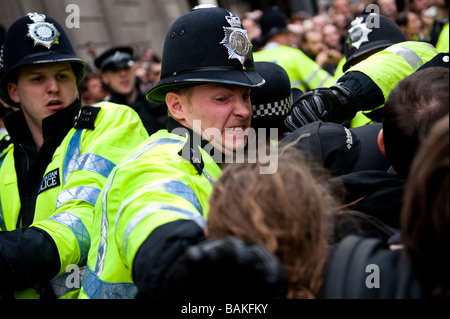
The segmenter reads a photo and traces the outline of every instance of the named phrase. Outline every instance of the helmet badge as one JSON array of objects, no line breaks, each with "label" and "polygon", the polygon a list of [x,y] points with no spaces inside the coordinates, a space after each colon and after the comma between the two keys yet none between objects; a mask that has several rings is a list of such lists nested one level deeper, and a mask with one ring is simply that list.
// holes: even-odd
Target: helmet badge
[{"label": "helmet badge", "polygon": [[363,43],[368,42],[369,42],[368,36],[373,30],[367,27],[367,24],[362,22],[365,20],[361,17],[357,17],[354,21],[351,22],[351,27],[348,31],[348,35],[349,35],[347,40],[348,44],[352,47],[354,47],[358,50]]},{"label": "helmet badge", "polygon": [[228,51],[228,59],[238,59],[242,65],[243,69],[246,70],[244,64],[247,59],[252,59],[251,48],[252,50],[252,45],[248,37],[246,30],[241,28],[241,22],[239,18],[230,13],[230,15],[225,17],[227,21],[232,27],[223,27],[225,33],[225,37],[220,43],[226,47]]},{"label": "helmet badge", "polygon": [[46,17],[44,14],[32,13],[27,13],[28,17],[35,23],[28,24],[28,32],[27,36],[34,40],[34,46],[39,45],[45,46],[49,50],[53,44],[58,44],[58,40],[60,35],[60,33],[52,23],[45,22]]}]

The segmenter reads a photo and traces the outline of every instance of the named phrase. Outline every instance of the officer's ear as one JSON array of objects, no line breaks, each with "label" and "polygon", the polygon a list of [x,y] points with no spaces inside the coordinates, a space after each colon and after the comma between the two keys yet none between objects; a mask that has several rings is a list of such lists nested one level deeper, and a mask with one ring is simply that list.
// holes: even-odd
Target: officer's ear
[{"label": "officer's ear", "polygon": [[18,93],[17,84],[12,82],[10,82],[9,84],[8,82],[7,88],[9,96],[11,99],[13,101],[18,104],[20,103],[20,98]]},{"label": "officer's ear", "polygon": [[383,129],[381,129],[378,134],[377,141],[378,146],[382,154],[386,155],[385,148],[384,140],[384,136]]},{"label": "officer's ear", "polygon": [[165,100],[169,111],[173,118],[179,122],[180,122],[184,121],[186,117],[185,113],[186,103],[186,97],[182,94],[178,92],[172,91],[171,91],[166,94],[166,98]]}]

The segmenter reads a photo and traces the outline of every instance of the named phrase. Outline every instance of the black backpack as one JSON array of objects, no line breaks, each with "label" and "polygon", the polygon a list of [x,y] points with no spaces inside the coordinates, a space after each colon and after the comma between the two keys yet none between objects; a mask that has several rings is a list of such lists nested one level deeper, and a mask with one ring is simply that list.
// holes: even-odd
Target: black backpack
[{"label": "black backpack", "polygon": [[333,246],[325,271],[324,283],[321,292],[321,299],[414,299],[423,298],[422,288],[418,279],[414,276],[409,259],[403,249],[391,250],[385,242],[377,238],[366,238],[354,235],[349,235]]}]

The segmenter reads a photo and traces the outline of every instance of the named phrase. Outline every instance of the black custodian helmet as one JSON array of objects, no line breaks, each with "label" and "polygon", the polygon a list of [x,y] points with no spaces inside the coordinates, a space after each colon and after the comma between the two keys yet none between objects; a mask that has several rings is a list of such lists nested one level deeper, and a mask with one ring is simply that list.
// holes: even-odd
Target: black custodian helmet
[{"label": "black custodian helmet", "polygon": [[344,72],[348,70],[352,65],[356,64],[357,59],[373,51],[383,49],[397,43],[407,41],[407,37],[396,23],[387,17],[377,14],[373,13],[361,16],[352,21],[348,30],[345,51],[346,62],[343,67]]},{"label": "black custodian helmet", "polygon": [[14,77],[19,67],[30,64],[62,62],[70,62],[76,77],[77,85],[81,82],[85,74],[86,68],[85,62],[77,57],[70,41],[63,27],[55,20],[42,14],[34,13],[28,13],[27,15],[15,21],[9,28],[6,34],[2,55],[0,57],[0,66],[2,69],[0,81],[0,98],[10,105],[18,107],[21,106],[10,99],[7,88],[9,82],[14,81]]},{"label": "black custodian helmet", "polygon": [[131,46],[115,46],[102,53],[99,57],[96,58],[94,62],[96,67],[103,71],[122,68],[123,67],[131,67],[134,63],[133,54],[133,50]]},{"label": "black custodian helmet", "polygon": [[222,83],[254,88],[264,84],[264,80],[256,71],[254,64],[252,52],[252,45],[239,18],[230,12],[222,8],[214,6],[197,6],[189,12],[178,18],[172,25],[167,33],[163,49],[162,60],[161,81],[147,93],[147,99],[152,102],[164,102],[166,93],[172,88],[178,86],[207,83]]},{"label": "black custodian helmet", "polygon": [[284,128],[284,119],[291,111],[293,100],[293,94],[296,94],[300,90],[296,88],[291,88],[291,83],[288,75],[284,68],[277,64],[272,62],[265,62],[262,61],[254,63],[259,74],[265,79],[266,83],[264,86],[252,90],[251,97],[251,101],[253,113],[252,117],[251,126],[256,129],[259,128]]}]

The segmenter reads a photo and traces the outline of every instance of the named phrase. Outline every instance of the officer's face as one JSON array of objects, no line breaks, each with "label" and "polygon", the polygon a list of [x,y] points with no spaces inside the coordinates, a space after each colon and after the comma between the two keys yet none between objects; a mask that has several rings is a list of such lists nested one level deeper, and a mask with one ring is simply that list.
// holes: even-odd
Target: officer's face
[{"label": "officer's face", "polygon": [[111,90],[119,94],[124,95],[130,95],[134,91],[135,87],[135,78],[134,69],[131,67],[123,67],[104,71],[102,75],[102,79],[105,84],[108,85]]},{"label": "officer's face", "polygon": [[42,119],[57,112],[73,103],[78,96],[78,91],[76,82],[76,78],[70,63],[65,62],[59,63],[52,63],[29,65],[21,67],[18,72],[18,78],[17,83],[8,83],[8,89],[9,95],[13,101],[20,104],[27,122],[29,126],[33,126],[42,129]]},{"label": "officer's face", "polygon": [[250,94],[250,89],[237,86],[213,84],[205,84],[192,87],[189,94],[184,94],[168,93],[167,103],[172,103],[175,98],[179,103],[179,108],[173,112],[171,107],[172,116],[182,124],[190,128],[195,132],[202,135],[206,139],[216,148],[220,150],[227,155],[231,155],[237,151],[244,148],[247,142],[247,130],[250,126],[252,113],[251,109]]}]

